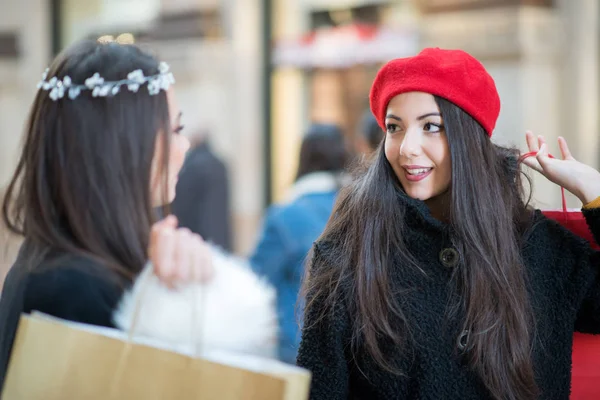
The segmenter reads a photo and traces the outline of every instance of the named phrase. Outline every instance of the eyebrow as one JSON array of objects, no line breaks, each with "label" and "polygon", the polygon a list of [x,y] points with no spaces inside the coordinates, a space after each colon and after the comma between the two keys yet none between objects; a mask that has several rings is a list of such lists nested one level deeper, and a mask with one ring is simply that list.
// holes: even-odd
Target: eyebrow
[{"label": "eyebrow", "polygon": [[[436,112],[432,112],[434,113],[428,113],[417,117],[417,120],[422,120],[428,117],[432,116],[436,116],[441,117],[441,114]],[[394,119],[398,121],[402,121],[403,120],[399,117],[393,114],[387,114],[386,117],[386,119]]]}]

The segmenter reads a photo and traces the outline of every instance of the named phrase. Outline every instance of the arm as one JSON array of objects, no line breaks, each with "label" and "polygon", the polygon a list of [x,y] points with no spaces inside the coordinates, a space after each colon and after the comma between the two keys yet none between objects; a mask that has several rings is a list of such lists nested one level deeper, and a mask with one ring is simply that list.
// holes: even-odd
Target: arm
[{"label": "arm", "polygon": [[[304,317],[302,336],[297,362],[298,365],[311,371],[312,377],[310,400],[344,400],[348,398],[349,384],[349,373],[345,351],[350,339],[349,329],[350,325],[346,310],[341,300],[336,301],[331,311],[324,310],[325,303],[323,298],[315,298],[309,293],[306,300],[313,302]],[[315,244],[312,269],[324,267],[324,261]]]},{"label": "arm", "polygon": [[[564,138],[559,137],[558,142],[561,153],[562,159],[551,158],[548,152],[548,147],[543,136],[535,137],[532,132],[526,132],[526,138],[530,152],[536,154],[535,158],[527,158],[523,162],[539,172],[552,182],[562,187],[578,197],[584,205],[583,212],[596,244],[600,244],[600,172],[590,166],[576,160],[572,155]],[[573,305],[578,312],[575,329],[583,332],[600,333],[600,270],[599,255],[581,242],[573,241],[575,235],[571,234],[571,238],[565,240],[565,244],[572,243],[571,248],[564,249],[564,253],[570,253],[576,261],[574,268],[569,271],[570,275],[568,280],[570,287],[573,291]]]},{"label": "arm", "polygon": [[65,265],[56,265],[39,272],[34,272],[29,276],[25,293],[23,312],[31,312],[35,310],[64,319],[101,326],[114,327],[112,320],[112,313],[117,304],[122,292],[119,286],[114,281],[110,280],[109,272],[92,262],[81,258],[74,258]]},{"label": "arm", "polygon": [[291,243],[286,239],[284,230],[281,228],[277,218],[279,209],[275,208],[271,208],[267,213],[259,241],[250,259],[250,262],[254,271],[261,276],[265,276],[274,287],[279,287],[281,282],[285,279],[286,273],[286,267],[289,266],[289,251],[287,243]]},{"label": "arm", "polygon": [[[575,325],[575,330],[585,333],[600,333],[600,253],[592,250],[583,253],[578,266],[581,274],[585,277],[583,281],[585,288],[583,292],[584,296],[580,304]],[[600,208],[596,207],[596,203],[600,204],[600,198],[583,207],[583,213],[595,239],[596,243],[600,243]]]}]

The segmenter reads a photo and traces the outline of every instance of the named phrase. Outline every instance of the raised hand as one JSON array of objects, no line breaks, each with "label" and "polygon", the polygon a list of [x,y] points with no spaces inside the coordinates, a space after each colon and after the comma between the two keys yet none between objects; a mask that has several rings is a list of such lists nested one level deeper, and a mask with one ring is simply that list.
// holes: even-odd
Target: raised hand
[{"label": "raised hand", "polygon": [[210,248],[199,235],[192,233],[188,228],[177,228],[178,221],[176,217],[171,215],[152,225],[149,247],[149,256],[154,268],[154,272],[162,282],[172,288],[180,284],[196,282],[205,282],[211,279],[214,273]]},{"label": "raised hand", "polygon": [[545,176],[549,180],[558,185],[563,187],[581,200],[584,205],[596,199],[600,194],[600,172],[590,166],[576,160],[572,155],[564,138],[559,137],[558,142],[562,158],[550,158],[547,144],[543,136],[536,136],[530,131],[526,131],[526,138],[529,151],[537,153],[535,157],[526,158],[523,162],[528,166]]}]

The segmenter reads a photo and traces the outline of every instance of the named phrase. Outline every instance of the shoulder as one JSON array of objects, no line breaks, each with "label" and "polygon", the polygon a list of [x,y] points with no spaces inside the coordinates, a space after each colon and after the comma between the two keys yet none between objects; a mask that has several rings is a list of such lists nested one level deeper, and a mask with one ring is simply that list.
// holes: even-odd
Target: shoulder
[{"label": "shoulder", "polygon": [[83,256],[71,254],[65,254],[45,261],[28,274],[24,298],[24,312],[30,312],[35,310],[66,319],[99,325],[112,326],[111,315],[122,294],[123,290],[111,271],[99,262]]},{"label": "shoulder", "polygon": [[548,278],[552,282],[562,285],[568,284],[577,288],[585,286],[585,282],[589,280],[595,268],[591,268],[594,263],[592,258],[595,254],[587,240],[583,239],[564,227],[558,222],[546,216],[540,211],[535,210],[533,225],[526,234],[522,249],[523,260],[534,281],[542,283]]},{"label": "shoulder", "polygon": [[329,211],[336,199],[337,192],[324,192],[320,193],[313,193],[305,194],[285,203],[269,207],[267,215],[273,218],[285,220],[294,219],[304,220],[305,214],[314,214],[316,206]]},{"label": "shoulder", "polygon": [[[590,249],[588,242],[584,239],[576,235],[555,220],[547,217],[539,210],[534,210],[532,227],[526,235],[526,246],[532,246],[541,251],[553,253],[559,251],[563,253],[568,251],[577,252],[585,251]],[[585,223],[584,219],[578,222]]]},{"label": "shoulder", "polygon": [[312,265],[321,271],[335,269],[339,268],[338,261],[340,258],[341,246],[330,240],[319,240],[314,242],[310,251],[310,255],[312,259]]},{"label": "shoulder", "polygon": [[[214,170],[221,172],[225,171],[226,167],[224,163],[215,153],[211,151],[206,149],[201,148],[193,150],[186,160],[186,166],[191,166],[195,168],[199,169],[198,173],[203,172],[207,172],[207,174],[211,174]],[[205,167],[209,166],[212,168],[207,171],[199,167]]]}]

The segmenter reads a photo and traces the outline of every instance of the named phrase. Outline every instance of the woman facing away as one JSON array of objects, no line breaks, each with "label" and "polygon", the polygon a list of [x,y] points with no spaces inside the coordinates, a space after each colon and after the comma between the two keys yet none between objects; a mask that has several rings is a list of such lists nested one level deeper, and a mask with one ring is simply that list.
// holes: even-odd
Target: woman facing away
[{"label": "woman facing away", "polygon": [[286,203],[270,207],[266,215],[259,241],[249,261],[255,272],[266,277],[277,290],[277,306],[279,321],[279,359],[289,363],[295,363],[300,337],[296,306],[306,258],[313,243],[322,232],[331,213],[336,196],[342,184],[343,172],[348,162],[348,156],[343,135],[338,126],[327,124],[313,124],[304,137],[301,145],[297,177]]},{"label": "woman facing away", "polygon": [[[178,344],[198,340],[190,336],[193,310],[202,309],[203,338],[206,348],[229,349],[264,354],[274,353],[276,328],[273,290],[264,284],[242,263],[224,256],[187,230],[176,228],[177,222],[173,216],[155,224],[155,208],[170,203],[174,198],[176,180],[190,142],[178,133],[183,127],[173,88],[174,79],[167,66],[133,45],[84,41],[69,48],[55,59],[40,83],[26,128],[23,150],[3,205],[3,218],[10,229],[24,237],[24,242],[6,280],[0,303],[0,386],[3,383],[20,314],[36,310],[61,318],[95,325],[128,329],[135,304],[140,301],[141,311],[135,333]],[[204,282],[201,308],[191,305],[189,290],[199,290],[198,281]],[[158,279],[151,277],[143,282],[138,277],[150,259]],[[140,298],[142,282],[144,295]]]},{"label": "woman facing away", "polygon": [[[372,112],[387,135],[372,164],[347,189],[342,191],[324,233],[315,244],[304,288],[307,302],[298,364],[313,371],[312,399],[475,399],[518,400],[535,399],[568,400],[570,389],[570,366],[573,331],[600,333],[600,280],[598,254],[583,240],[529,207],[521,182],[517,152],[494,145],[490,140],[501,106],[493,79],[476,59],[459,50],[426,49],[414,57],[394,60],[385,65],[375,78],[370,95]],[[564,159],[549,159],[546,142],[527,133],[528,148],[539,155],[528,164],[575,195],[584,203],[583,212],[597,241],[600,237],[600,172],[573,159],[563,138],[558,141]]]}]

